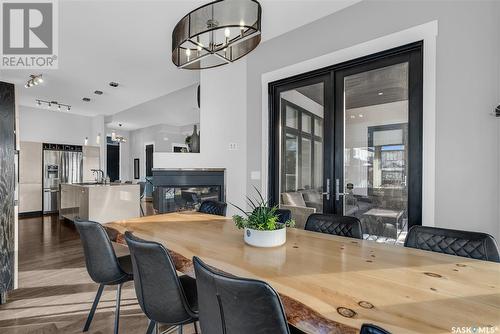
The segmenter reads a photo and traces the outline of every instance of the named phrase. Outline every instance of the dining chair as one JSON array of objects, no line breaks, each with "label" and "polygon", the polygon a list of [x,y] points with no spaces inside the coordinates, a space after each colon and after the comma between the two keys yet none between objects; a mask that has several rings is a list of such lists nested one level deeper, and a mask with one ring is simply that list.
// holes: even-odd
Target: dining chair
[{"label": "dining chair", "polygon": [[363,235],[361,223],[356,217],[335,215],[331,214],[311,214],[308,218],[305,226],[305,230],[329,234],[359,239],[363,239]]},{"label": "dining chair", "polygon": [[83,332],[87,332],[89,329],[101,296],[105,286],[110,285],[117,285],[116,303],[114,333],[117,334],[119,327],[120,302],[121,298],[121,291],[123,283],[133,280],[131,259],[130,255],[117,257],[114,250],[108,235],[103,227],[100,223],[89,221],[75,221],[75,225],[79,233],[83,247],[86,266],[88,272],[93,281],[99,284],[99,287],[84,327]]},{"label": "dining chair", "polygon": [[424,226],[413,226],[408,232],[404,245],[407,247],[436,252],[494,262],[500,262],[500,257],[498,247],[494,237],[485,233],[457,230]]},{"label": "dining chair", "polygon": [[291,334],[283,307],[277,292],[265,282],[256,280],[229,276],[203,263],[197,256],[193,260],[197,282],[200,326],[202,334],[219,334],[223,333],[232,334]]},{"label": "dining chair", "polygon": [[291,218],[291,210],[285,209],[278,209],[277,208],[276,213],[278,216],[278,221],[283,224],[290,220]]},{"label": "dining chair", "polygon": [[227,205],[226,203],[212,200],[207,200],[202,202],[198,211],[198,212],[210,214],[215,215],[224,216],[226,215]]},{"label": "dining chair", "polygon": [[378,326],[371,324],[363,324],[360,331],[360,334],[391,334],[391,333]]},{"label": "dining chair", "polygon": [[132,259],[132,264],[134,276],[134,284],[140,307],[150,321],[146,334],[151,334],[157,325],[162,324],[178,328],[179,333],[182,333],[182,326],[193,322],[197,334],[196,322],[198,319],[197,308],[198,310],[196,280],[184,275],[179,277],[169,253],[164,246],[156,242],[143,240],[135,236],[128,230],[125,234],[125,239],[129,247]]}]

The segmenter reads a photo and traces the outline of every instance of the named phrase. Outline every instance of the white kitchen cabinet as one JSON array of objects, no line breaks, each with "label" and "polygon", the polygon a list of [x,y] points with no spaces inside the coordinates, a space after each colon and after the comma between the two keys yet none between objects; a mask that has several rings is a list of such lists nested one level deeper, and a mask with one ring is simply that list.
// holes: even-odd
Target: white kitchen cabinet
[{"label": "white kitchen cabinet", "polygon": [[42,161],[42,143],[21,141],[20,144],[19,167],[19,184],[43,184]]},{"label": "white kitchen cabinet", "polygon": [[34,142],[20,141],[19,166],[19,213],[37,212],[42,211],[42,190],[43,184],[42,151],[42,143]]},{"label": "white kitchen cabinet", "polygon": [[37,212],[42,211],[42,184],[19,184],[19,213]]}]

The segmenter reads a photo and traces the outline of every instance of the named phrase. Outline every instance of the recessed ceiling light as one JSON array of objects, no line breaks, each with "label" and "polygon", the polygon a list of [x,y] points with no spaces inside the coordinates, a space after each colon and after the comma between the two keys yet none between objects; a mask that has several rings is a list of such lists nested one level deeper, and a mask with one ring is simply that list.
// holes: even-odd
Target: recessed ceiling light
[{"label": "recessed ceiling light", "polygon": [[355,118],[355,115],[350,115],[350,118],[353,119]]},{"label": "recessed ceiling light", "polygon": [[383,95],[383,92],[378,92],[378,95],[381,96]]},{"label": "recessed ceiling light", "polygon": [[115,88],[119,86],[119,83],[115,82],[110,82],[109,85],[110,86]]},{"label": "recessed ceiling light", "polygon": [[363,117],[363,114],[361,114],[357,115],[361,118]]},{"label": "recessed ceiling light", "polygon": [[97,90],[93,93],[97,95],[101,95],[104,93],[102,91],[98,90]]},{"label": "recessed ceiling light", "polygon": [[90,102],[92,100],[90,99],[91,98],[85,97],[81,99],[86,102]]}]

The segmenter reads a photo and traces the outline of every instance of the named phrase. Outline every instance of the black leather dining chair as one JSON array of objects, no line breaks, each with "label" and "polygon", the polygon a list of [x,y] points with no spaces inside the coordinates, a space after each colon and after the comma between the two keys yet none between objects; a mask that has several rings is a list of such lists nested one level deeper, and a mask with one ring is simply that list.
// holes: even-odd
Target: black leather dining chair
[{"label": "black leather dining chair", "polygon": [[178,276],[173,262],[169,253],[164,246],[156,242],[143,240],[136,237],[131,233],[127,231],[124,236],[131,253],[134,276],[135,276],[134,284],[140,307],[150,321],[147,334],[152,333],[156,325],[161,324],[178,327],[180,333],[182,333],[182,325],[193,323],[197,333],[196,323],[198,319],[197,308],[198,310],[196,280],[187,276]]},{"label": "black leather dining chair", "polygon": [[424,226],[413,226],[408,232],[405,241],[405,247],[415,248],[430,251],[494,262],[500,262],[500,257],[498,247],[494,237],[485,233],[448,229]]},{"label": "black leather dining chair", "polygon": [[234,277],[224,274],[202,262],[197,256],[193,260],[197,282],[200,326],[202,334],[252,334],[256,333],[263,334],[290,334],[283,306],[277,292],[269,285],[263,281]]},{"label": "black leather dining chair", "polygon": [[278,216],[278,221],[283,224],[290,220],[291,218],[291,210],[285,209],[278,209],[277,208],[276,213]]},{"label": "black leather dining chair", "polygon": [[217,201],[209,200],[207,200],[202,202],[198,211],[198,212],[210,214],[215,215],[224,216],[226,215],[227,205],[226,203]]},{"label": "black leather dining chair", "polygon": [[88,331],[103,291],[106,285],[117,285],[115,320],[114,333],[117,334],[119,327],[120,302],[121,298],[121,290],[123,283],[133,280],[132,267],[130,255],[117,257],[107,233],[104,228],[100,223],[89,221],[75,221],[75,225],[79,233],[83,247],[87,271],[92,279],[96,283],[100,284],[92,306],[84,327],[83,332]]},{"label": "black leather dining chair", "polygon": [[360,239],[363,239],[363,235],[361,223],[356,217],[335,215],[331,214],[310,214],[305,225],[305,230],[341,236]]},{"label": "black leather dining chair", "polygon": [[371,324],[363,324],[360,331],[360,334],[391,334],[391,333],[378,326]]}]

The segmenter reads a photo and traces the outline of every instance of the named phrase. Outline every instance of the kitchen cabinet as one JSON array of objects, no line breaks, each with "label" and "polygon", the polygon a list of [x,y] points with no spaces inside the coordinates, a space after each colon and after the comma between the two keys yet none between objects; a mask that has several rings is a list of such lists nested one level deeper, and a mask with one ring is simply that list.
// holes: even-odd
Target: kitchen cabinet
[{"label": "kitchen cabinet", "polygon": [[43,179],[42,156],[42,143],[34,142],[20,141],[19,168],[19,213],[39,212],[42,211],[42,189]]},{"label": "kitchen cabinet", "polygon": [[42,211],[42,184],[23,184],[19,183],[19,212],[21,213],[38,212]]},{"label": "kitchen cabinet", "polygon": [[77,219],[96,221],[96,222],[104,223],[140,217],[140,186],[137,184],[61,184],[61,205],[59,209],[59,216],[73,221]]}]

